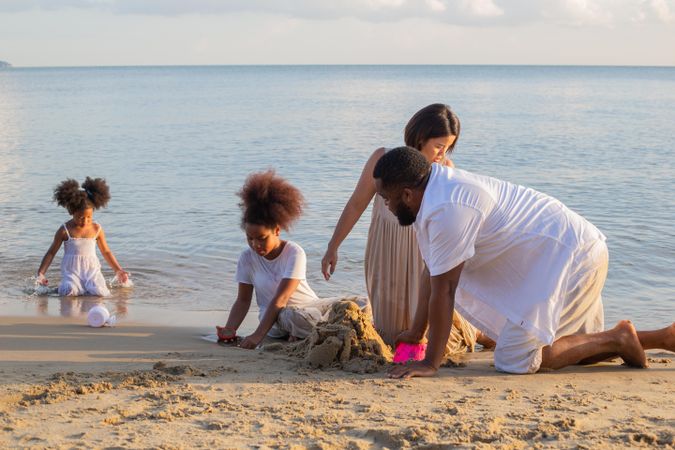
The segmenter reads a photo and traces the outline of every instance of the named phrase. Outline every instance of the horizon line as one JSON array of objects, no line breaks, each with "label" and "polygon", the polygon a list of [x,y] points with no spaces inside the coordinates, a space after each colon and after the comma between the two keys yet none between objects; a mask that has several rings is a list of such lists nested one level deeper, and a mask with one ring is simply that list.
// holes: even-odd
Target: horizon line
[{"label": "horizon line", "polygon": [[361,63],[310,63],[286,64],[282,63],[228,64],[141,64],[81,65],[71,65],[55,66],[51,65],[39,66],[16,66],[6,61],[10,65],[1,69],[57,69],[112,68],[167,68],[230,67],[329,67],[333,66],[352,67],[379,67],[383,66],[396,67],[427,67],[431,66],[440,67],[567,67],[612,68],[675,68],[675,65],[642,65],[620,64],[541,64],[523,63],[505,64],[483,63],[461,64],[434,64],[416,63],[412,64],[400,63],[385,63],[381,64]]}]

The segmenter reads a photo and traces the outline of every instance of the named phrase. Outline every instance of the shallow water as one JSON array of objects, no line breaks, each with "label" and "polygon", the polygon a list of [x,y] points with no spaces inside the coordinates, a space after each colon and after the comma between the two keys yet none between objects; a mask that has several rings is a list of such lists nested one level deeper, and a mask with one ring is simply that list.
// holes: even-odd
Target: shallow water
[{"label": "shallow water", "polygon": [[[114,289],[107,306],[127,313],[159,307],[168,316],[174,311],[205,311],[222,318],[236,296],[234,273],[238,254],[246,245],[239,223],[236,193],[247,173],[272,167],[302,189],[308,201],[308,210],[289,236],[307,250],[309,283],[321,295],[364,294],[363,256],[370,213],[366,214],[342,246],[338,271],[329,283],[320,276],[320,260],[333,228],[369,154],[379,146],[401,145],[404,122],[420,107],[436,101],[451,103],[461,117],[463,129],[454,160],[459,167],[534,187],[555,196],[596,224],[609,237],[610,269],[604,295],[607,323],[629,316],[642,328],[670,323],[675,315],[675,188],[675,68],[429,66],[250,66],[246,67],[163,67],[16,69],[0,72],[0,313],[81,315],[94,300],[28,296],[22,283],[35,272],[58,226],[69,217],[50,200],[53,187],[66,177],[103,176],[109,181],[113,197],[108,209],[96,213],[94,218],[104,226],[112,250],[135,282],[134,289]],[[48,273],[51,283],[58,281],[59,254]],[[113,274],[104,266],[106,279]]]}]

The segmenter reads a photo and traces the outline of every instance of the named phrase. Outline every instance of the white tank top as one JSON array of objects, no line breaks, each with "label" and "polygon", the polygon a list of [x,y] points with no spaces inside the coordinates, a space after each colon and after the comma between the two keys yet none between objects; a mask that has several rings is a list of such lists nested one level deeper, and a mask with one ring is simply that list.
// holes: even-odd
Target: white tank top
[{"label": "white tank top", "polygon": [[99,232],[100,234],[101,226],[94,237],[90,238],[77,238],[71,237],[67,228],[66,224],[62,224],[69,239],[64,242],[64,256],[84,256],[97,258],[96,251],[96,243]]}]

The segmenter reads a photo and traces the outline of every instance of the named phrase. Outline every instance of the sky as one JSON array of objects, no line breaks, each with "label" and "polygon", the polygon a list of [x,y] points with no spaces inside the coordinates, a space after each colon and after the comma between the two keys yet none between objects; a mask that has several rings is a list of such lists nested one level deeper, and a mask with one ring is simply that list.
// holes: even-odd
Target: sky
[{"label": "sky", "polygon": [[255,64],[533,64],[556,65],[640,65],[675,66],[675,0],[0,0],[0,59],[18,67],[41,66],[190,65]]}]

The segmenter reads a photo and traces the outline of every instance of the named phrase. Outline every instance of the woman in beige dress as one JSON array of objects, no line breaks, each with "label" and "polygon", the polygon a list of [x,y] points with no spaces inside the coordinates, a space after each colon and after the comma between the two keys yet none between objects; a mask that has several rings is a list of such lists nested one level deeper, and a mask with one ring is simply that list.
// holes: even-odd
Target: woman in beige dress
[{"label": "woman in beige dress", "polygon": [[[390,212],[380,197],[376,195],[375,183],[372,175],[375,164],[388,149],[380,148],[372,153],[365,165],[359,180],[338,221],[322,261],[322,273],[327,280],[334,273],[338,260],[338,249],[375,196],[365,255],[366,288],[372,305],[375,327],[386,342],[393,345],[398,335],[411,326],[420,296],[429,296],[429,287],[421,284],[426,267],[419,251],[413,228],[399,225],[397,218]],[[432,104],[418,111],[406,125],[404,138],[407,146],[419,149],[430,162],[453,166],[452,162],[447,157],[453,150],[460,133],[460,123],[458,117],[445,104]],[[455,353],[472,350],[476,342],[488,347],[492,343],[456,312],[446,353]]]}]

